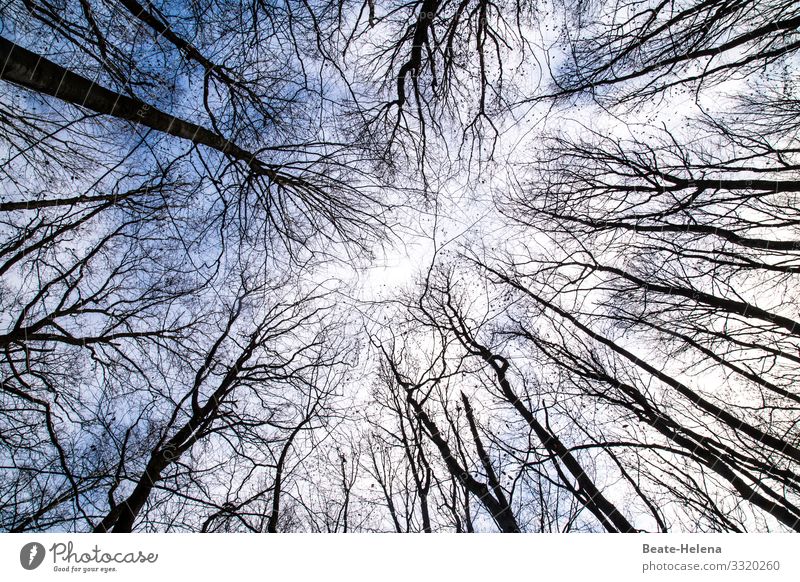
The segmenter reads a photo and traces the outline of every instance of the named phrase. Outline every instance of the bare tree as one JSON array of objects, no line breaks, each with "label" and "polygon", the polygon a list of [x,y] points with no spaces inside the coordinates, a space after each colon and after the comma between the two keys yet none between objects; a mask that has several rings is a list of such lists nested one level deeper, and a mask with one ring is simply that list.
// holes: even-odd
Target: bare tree
[{"label": "bare tree", "polygon": [[[162,0],[15,0],[3,6],[0,55],[0,528],[7,531],[404,532],[707,531],[800,530],[800,436],[797,430],[800,323],[796,284],[800,269],[797,48],[800,8],[789,0],[635,0],[619,3],[477,0],[239,2],[203,0],[181,7]],[[361,268],[377,255],[392,263],[394,242],[434,253],[412,290],[391,290]],[[407,222],[401,238],[391,228],[400,217]]]},{"label": "bare tree", "polygon": [[610,5],[583,3],[577,6],[564,3],[573,18],[563,34],[566,51],[551,57],[554,88],[547,96],[560,98],[588,94],[607,104],[646,101],[672,89],[700,91],[730,78],[756,74],[760,71],[787,62],[798,49],[797,29],[800,19],[795,2],[783,0],[762,2],[730,0],[665,2],[655,0]]}]

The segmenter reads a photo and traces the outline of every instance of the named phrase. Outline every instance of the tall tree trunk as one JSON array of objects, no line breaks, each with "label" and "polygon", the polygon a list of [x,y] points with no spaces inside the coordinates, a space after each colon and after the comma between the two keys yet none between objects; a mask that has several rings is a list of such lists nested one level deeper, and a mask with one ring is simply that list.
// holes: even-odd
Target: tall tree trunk
[{"label": "tall tree trunk", "polygon": [[290,184],[293,178],[279,172],[277,168],[262,163],[255,154],[240,147],[223,136],[206,128],[169,114],[143,101],[110,90],[4,38],[0,37],[0,62],[4,63],[0,71],[0,79],[13,83],[31,90],[57,98],[73,105],[138,124],[216,150],[245,164],[255,173],[266,176],[278,183]]}]

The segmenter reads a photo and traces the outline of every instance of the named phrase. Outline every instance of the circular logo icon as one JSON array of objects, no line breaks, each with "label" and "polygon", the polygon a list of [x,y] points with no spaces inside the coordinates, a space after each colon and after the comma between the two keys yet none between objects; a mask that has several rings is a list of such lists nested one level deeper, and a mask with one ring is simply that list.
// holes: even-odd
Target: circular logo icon
[{"label": "circular logo icon", "polygon": [[20,562],[23,568],[27,570],[33,570],[40,566],[45,557],[45,549],[43,545],[37,542],[30,542],[23,546],[20,552]]}]

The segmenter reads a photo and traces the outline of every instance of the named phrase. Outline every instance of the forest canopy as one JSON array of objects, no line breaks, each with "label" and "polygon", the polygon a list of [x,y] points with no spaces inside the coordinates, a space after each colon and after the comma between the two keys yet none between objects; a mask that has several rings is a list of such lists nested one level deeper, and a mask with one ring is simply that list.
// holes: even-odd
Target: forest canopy
[{"label": "forest canopy", "polygon": [[737,532],[800,531],[800,80],[800,4],[791,0],[408,0],[192,0],[7,0],[0,10],[0,530],[91,532]]}]

